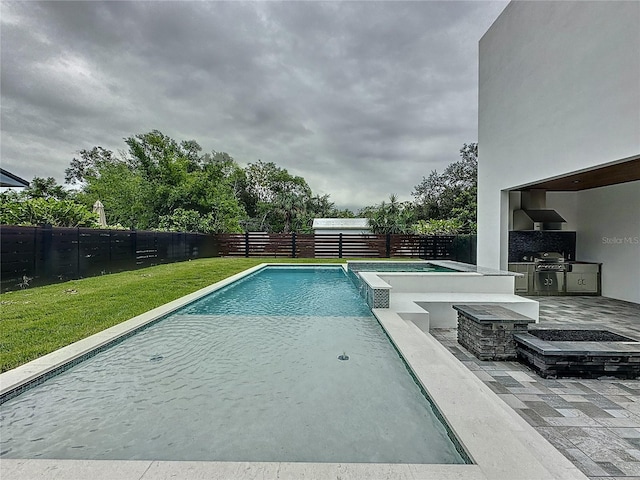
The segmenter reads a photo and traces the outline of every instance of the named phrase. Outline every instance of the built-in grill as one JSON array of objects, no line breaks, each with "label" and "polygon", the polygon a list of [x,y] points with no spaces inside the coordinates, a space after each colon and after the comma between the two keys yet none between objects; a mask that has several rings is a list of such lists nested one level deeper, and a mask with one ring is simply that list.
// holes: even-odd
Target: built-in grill
[{"label": "built-in grill", "polygon": [[533,254],[534,266],[534,289],[536,293],[559,294],[564,288],[564,274],[568,269],[568,264],[566,263],[563,255],[557,252],[540,252]]},{"label": "built-in grill", "polygon": [[509,263],[509,270],[521,274],[515,278],[515,294],[536,295],[601,295],[600,264],[592,262],[578,261],[572,260],[574,250],[566,255],[551,251],[524,251],[518,254],[516,261]]},{"label": "built-in grill", "polygon": [[567,264],[563,255],[556,252],[539,252],[533,255],[535,267],[535,272],[563,272],[567,271]]}]

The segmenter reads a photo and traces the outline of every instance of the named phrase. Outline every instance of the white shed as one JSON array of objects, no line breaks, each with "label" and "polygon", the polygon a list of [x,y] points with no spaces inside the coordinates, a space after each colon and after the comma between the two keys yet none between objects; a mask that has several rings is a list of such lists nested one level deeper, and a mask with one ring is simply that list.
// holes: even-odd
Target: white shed
[{"label": "white shed", "polygon": [[337,234],[341,233],[346,234],[370,234],[371,232],[367,218],[315,218],[312,227],[315,234]]}]

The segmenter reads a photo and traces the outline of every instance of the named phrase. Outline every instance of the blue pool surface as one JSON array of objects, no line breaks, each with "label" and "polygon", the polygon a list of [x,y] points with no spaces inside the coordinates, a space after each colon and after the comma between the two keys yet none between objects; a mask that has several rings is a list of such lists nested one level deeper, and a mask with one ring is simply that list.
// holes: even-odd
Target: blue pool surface
[{"label": "blue pool surface", "polygon": [[358,290],[350,285],[341,267],[317,267],[309,268],[276,266],[267,268],[233,284],[233,288],[225,288],[213,293],[185,308],[183,312],[189,314],[220,314],[257,316],[261,315],[282,316],[310,315],[321,316],[359,316],[372,314],[367,305],[360,299]]},{"label": "blue pool surface", "polygon": [[[329,462],[416,463],[465,463],[449,435],[379,324],[341,268],[294,268],[267,268],[187,306],[139,333],[0,405],[0,457],[5,458]],[[346,353],[348,360],[337,359]]]}]

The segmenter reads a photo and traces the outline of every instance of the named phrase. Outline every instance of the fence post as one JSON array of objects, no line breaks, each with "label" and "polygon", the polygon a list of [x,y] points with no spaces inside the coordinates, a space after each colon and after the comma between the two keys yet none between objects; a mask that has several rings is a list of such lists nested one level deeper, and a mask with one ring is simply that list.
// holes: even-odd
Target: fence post
[{"label": "fence post", "polygon": [[108,268],[107,273],[112,273],[114,270],[113,266],[112,239],[112,230],[109,230],[108,237],[108,253],[109,251],[108,260],[108,264],[107,262]]},{"label": "fence post", "polygon": [[292,234],[292,258],[296,258],[296,234],[294,231]]},{"label": "fence post", "polygon": [[249,257],[249,231],[245,232],[245,257]]},{"label": "fence post", "polygon": [[339,255],[339,258],[342,258],[343,243],[342,245],[343,234],[341,232],[339,235],[339,247],[338,251]]},{"label": "fence post", "polygon": [[470,253],[470,258],[469,263],[472,264],[477,264],[477,233],[474,233],[469,235],[469,241],[470,245],[469,249]]},{"label": "fence post", "polygon": [[133,264],[135,267],[133,268],[137,268],[137,249],[138,251],[137,244],[137,232],[134,228],[131,232],[131,239],[130,243],[131,247],[131,252]]},{"label": "fence post", "polygon": [[75,276],[77,279],[81,278],[80,269],[81,268],[80,261],[81,254],[80,235],[80,227],[76,227],[76,237],[77,255],[76,272],[76,276]]},{"label": "fence post", "polygon": [[38,247],[40,242],[38,242],[38,227],[33,227],[33,268],[32,273],[34,278],[38,276],[39,272],[39,268],[38,255]]},{"label": "fence post", "polygon": [[469,253],[468,258],[468,263],[472,264],[476,263],[473,261],[472,254],[472,236],[470,233],[468,236]]},{"label": "fence post", "polygon": [[390,258],[391,254],[391,235],[392,234],[388,233],[386,235],[386,243],[385,254],[386,258]]},{"label": "fence post", "polygon": [[53,259],[52,230],[52,224],[45,224],[42,228],[42,247],[44,270],[44,276],[47,280],[51,280],[53,276]]},{"label": "fence post", "polygon": [[459,234],[455,234],[453,238],[451,246],[452,246],[453,254],[454,258],[453,259],[454,261],[458,261],[459,256],[458,252],[459,246],[458,239],[459,241]]}]

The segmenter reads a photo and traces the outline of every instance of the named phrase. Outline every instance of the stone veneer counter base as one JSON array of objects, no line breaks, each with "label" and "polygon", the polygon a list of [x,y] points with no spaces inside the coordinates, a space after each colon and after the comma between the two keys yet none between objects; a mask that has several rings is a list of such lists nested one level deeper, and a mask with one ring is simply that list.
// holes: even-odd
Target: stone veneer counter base
[{"label": "stone veneer counter base", "polygon": [[528,324],[535,323],[535,320],[501,306],[489,304],[466,304],[464,305],[453,305],[453,309],[458,310],[458,342],[481,360],[508,360],[517,358],[516,346],[513,335],[518,332],[527,332]]}]

